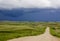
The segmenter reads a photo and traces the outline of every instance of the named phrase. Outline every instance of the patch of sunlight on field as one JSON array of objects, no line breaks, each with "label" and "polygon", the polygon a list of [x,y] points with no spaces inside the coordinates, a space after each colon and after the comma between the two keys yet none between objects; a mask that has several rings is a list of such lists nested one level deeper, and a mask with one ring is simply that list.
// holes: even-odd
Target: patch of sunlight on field
[{"label": "patch of sunlight on field", "polygon": [[14,30],[25,29],[33,29],[33,28],[26,25],[18,25],[20,26],[12,25],[0,25],[0,30]]}]

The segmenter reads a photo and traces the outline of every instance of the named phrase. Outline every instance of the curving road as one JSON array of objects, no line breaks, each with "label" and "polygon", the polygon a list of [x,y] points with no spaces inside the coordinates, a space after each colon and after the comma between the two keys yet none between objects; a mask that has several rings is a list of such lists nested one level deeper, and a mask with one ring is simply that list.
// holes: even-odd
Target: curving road
[{"label": "curving road", "polygon": [[25,37],[13,39],[11,40],[7,40],[10,41],[60,41],[60,38],[55,37],[50,34],[49,32],[49,28],[48,26],[44,34],[36,36]]}]

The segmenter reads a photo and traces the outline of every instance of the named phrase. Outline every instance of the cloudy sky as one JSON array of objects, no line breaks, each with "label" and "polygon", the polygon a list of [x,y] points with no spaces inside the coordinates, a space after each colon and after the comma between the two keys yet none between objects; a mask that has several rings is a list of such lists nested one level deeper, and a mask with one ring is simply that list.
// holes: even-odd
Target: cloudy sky
[{"label": "cloudy sky", "polygon": [[48,7],[55,8],[59,8],[60,6],[60,0],[0,0],[0,8],[44,8]]}]

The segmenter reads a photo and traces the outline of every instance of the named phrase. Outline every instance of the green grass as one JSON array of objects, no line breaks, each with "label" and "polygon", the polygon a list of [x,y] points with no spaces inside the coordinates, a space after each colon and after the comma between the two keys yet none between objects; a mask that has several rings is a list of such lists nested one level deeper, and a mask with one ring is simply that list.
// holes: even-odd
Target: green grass
[{"label": "green grass", "polygon": [[46,23],[42,22],[0,22],[0,41],[6,41],[10,39],[21,37],[29,36],[33,36],[43,34],[46,28]]},{"label": "green grass", "polygon": [[58,37],[60,37],[60,22],[27,22],[29,21],[21,22],[9,21],[4,21],[0,22],[0,41],[7,41],[7,40],[21,37],[30,36],[34,36],[39,35],[44,33],[47,26],[48,26],[50,27],[50,31],[51,35]]},{"label": "green grass", "polygon": [[60,23],[56,22],[58,23],[52,24],[50,26],[50,32],[52,35],[60,38]]}]

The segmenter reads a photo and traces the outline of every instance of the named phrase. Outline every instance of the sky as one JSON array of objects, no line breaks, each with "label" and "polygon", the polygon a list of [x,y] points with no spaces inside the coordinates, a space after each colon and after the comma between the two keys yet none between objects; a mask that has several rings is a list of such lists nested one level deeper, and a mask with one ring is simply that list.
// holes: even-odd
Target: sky
[{"label": "sky", "polygon": [[46,7],[51,8],[59,8],[60,6],[60,0],[0,0],[0,8],[48,8]]},{"label": "sky", "polygon": [[[27,20],[25,21],[30,20],[28,21],[33,20],[40,20],[38,21],[43,20],[46,21],[44,20],[53,21],[60,21],[60,0],[0,0],[0,20],[23,20],[23,21]],[[57,8],[59,9],[56,9]]]}]

